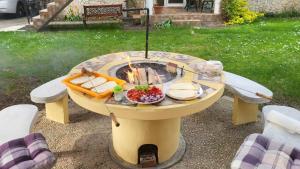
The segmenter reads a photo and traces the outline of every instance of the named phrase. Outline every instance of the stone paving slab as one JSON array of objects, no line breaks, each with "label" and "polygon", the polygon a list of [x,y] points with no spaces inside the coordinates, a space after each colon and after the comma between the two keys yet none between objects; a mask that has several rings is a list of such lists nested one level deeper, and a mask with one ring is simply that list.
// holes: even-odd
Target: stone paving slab
[{"label": "stone paving slab", "polygon": [[[255,123],[238,126],[231,125],[231,109],[232,103],[231,99],[225,98],[221,98],[218,102],[208,109],[201,113],[196,114],[183,118],[182,123],[182,133],[185,138],[187,145],[187,149],[182,161],[170,168],[173,169],[228,169],[231,161],[240,145],[246,136],[252,133],[262,133],[262,121]],[[34,131],[43,133],[48,141],[50,148],[58,158],[57,164],[53,169],[119,169],[120,167],[113,162],[108,151],[109,142],[109,137],[111,133],[111,123],[110,118],[84,110],[70,102],[71,123],[66,125],[53,122],[45,119],[45,113],[43,112],[35,126]]]}]

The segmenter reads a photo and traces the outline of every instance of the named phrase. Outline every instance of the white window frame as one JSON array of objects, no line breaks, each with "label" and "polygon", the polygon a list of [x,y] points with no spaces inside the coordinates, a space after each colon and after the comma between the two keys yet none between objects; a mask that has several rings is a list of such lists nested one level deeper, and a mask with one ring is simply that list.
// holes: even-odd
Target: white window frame
[{"label": "white window frame", "polygon": [[186,0],[183,0],[183,3],[169,3],[169,0],[164,0],[164,6],[169,7],[185,7],[186,3]]}]

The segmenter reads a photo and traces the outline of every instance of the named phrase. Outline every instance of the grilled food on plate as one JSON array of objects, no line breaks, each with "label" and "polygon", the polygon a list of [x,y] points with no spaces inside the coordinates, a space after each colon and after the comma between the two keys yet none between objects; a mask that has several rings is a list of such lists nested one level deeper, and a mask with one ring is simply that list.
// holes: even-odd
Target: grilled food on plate
[{"label": "grilled food on plate", "polygon": [[197,95],[197,91],[195,90],[170,90],[168,93],[169,96],[180,100],[192,99],[196,97]]},{"label": "grilled food on plate", "polygon": [[198,97],[202,95],[203,91],[201,87],[192,83],[175,83],[171,85],[170,86],[167,92],[167,95],[172,98],[179,100],[192,100],[197,98]]},{"label": "grilled food on plate", "polygon": [[175,83],[171,85],[170,86],[169,90],[196,90],[198,89],[197,86],[193,85],[195,84],[189,83]]}]

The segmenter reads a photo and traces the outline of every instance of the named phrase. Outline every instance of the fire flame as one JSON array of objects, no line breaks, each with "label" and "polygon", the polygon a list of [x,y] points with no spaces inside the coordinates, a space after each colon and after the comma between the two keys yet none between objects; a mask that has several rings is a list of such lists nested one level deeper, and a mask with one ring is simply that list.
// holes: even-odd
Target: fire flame
[{"label": "fire flame", "polygon": [[127,56],[128,65],[131,71],[129,71],[128,70],[127,75],[129,82],[133,84],[134,82],[135,84],[135,77],[137,76],[136,69],[132,67],[132,64],[129,56]]},{"label": "fire flame", "polygon": [[127,56],[128,65],[132,72],[136,69],[132,67],[132,65],[131,60],[129,56]]},{"label": "fire flame", "polygon": [[135,79],[134,81],[134,75],[135,77],[134,72],[132,72],[128,71],[127,74],[128,79],[130,83],[134,83]]}]

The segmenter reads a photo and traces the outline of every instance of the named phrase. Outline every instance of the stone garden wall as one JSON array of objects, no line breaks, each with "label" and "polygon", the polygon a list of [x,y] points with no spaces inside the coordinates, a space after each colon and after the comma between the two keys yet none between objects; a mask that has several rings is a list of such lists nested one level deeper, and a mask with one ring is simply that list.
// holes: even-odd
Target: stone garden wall
[{"label": "stone garden wall", "polygon": [[259,12],[274,13],[278,13],[288,11],[297,10],[295,11],[300,11],[300,0],[248,0],[251,10],[257,11]]}]

